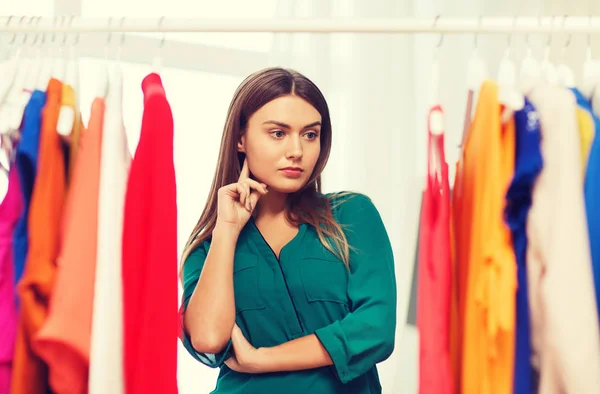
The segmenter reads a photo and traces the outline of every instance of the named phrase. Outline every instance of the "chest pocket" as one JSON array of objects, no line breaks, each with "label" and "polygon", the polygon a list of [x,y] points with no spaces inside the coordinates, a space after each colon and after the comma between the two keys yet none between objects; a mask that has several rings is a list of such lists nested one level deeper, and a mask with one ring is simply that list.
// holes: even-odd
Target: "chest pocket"
[{"label": "chest pocket", "polygon": [[304,289],[308,302],[330,302],[342,304],[348,307],[347,287],[348,285],[348,275],[346,267],[343,262],[334,257],[324,256],[321,255],[313,257],[309,256],[302,258],[300,270]]},{"label": "chest pocket", "polygon": [[264,309],[266,306],[260,289],[258,257],[252,254],[246,253],[236,253],[235,257],[233,278],[234,286],[234,294],[236,309],[236,314],[246,310],[251,310]]}]

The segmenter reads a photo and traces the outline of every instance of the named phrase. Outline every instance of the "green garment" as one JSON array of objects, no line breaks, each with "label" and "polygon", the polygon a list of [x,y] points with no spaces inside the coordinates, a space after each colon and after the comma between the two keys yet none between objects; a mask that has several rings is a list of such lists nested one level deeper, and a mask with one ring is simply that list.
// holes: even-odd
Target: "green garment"
[{"label": "green garment", "polygon": [[[279,261],[251,218],[240,234],[235,251],[234,272],[234,287],[236,310],[236,322],[250,343],[256,347],[271,347],[314,333],[330,355],[335,365],[301,371],[254,374],[238,373],[228,368],[224,363],[231,350],[231,342],[218,354],[199,353],[194,350],[188,333],[183,332],[182,342],[193,357],[211,367],[220,367],[220,372],[214,393],[233,394],[374,394],[382,392],[375,364],[387,359],[393,351],[395,338],[397,293],[393,254],[389,238],[379,213],[369,198],[361,194],[354,194],[338,197],[335,193],[323,196],[329,199],[336,220],[343,228],[350,246],[350,270],[332,253],[321,244],[314,227],[308,224],[300,224],[298,234],[282,248]],[[208,240],[189,255],[183,270],[184,293],[181,311],[182,316],[198,281],[209,247]]]}]

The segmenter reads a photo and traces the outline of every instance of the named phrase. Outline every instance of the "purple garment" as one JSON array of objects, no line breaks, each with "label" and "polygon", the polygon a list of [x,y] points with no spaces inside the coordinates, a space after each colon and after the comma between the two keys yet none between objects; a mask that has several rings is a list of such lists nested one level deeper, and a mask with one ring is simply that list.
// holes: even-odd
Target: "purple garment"
[{"label": "purple garment", "polygon": [[20,189],[18,173],[14,165],[9,174],[8,190],[5,197],[0,206],[0,339],[0,393],[9,393],[11,368],[13,358],[17,327],[16,290],[14,275],[13,232],[17,221],[23,211],[23,203]]}]

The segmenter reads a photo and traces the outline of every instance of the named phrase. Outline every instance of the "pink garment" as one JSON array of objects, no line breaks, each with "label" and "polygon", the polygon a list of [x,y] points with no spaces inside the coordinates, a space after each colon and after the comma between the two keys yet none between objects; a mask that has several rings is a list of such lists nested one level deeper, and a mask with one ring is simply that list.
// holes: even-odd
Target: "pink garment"
[{"label": "pink garment", "polygon": [[14,228],[23,208],[23,203],[20,191],[19,178],[15,166],[9,175],[9,182],[7,194],[0,205],[0,393],[8,393],[10,388],[11,368],[13,358],[18,318],[16,307],[16,292],[14,276],[14,267],[12,241]]}]

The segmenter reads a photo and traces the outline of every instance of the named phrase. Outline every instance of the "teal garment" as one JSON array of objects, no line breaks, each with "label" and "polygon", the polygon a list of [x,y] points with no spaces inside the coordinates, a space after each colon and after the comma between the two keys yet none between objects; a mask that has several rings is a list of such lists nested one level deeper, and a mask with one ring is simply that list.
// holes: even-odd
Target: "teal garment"
[{"label": "teal garment", "polygon": [[[379,213],[369,198],[361,194],[353,194],[340,197],[334,194],[322,196],[329,199],[336,220],[343,228],[350,246],[350,270],[332,253],[321,244],[314,227],[308,224],[300,224],[298,234],[282,249],[279,261],[251,218],[239,236],[234,259],[234,286],[236,310],[236,322],[250,343],[256,347],[271,347],[314,333],[328,352],[335,365],[307,370],[258,374],[237,373],[223,364],[231,351],[231,342],[218,354],[197,353],[193,347],[188,334],[183,331],[182,342],[193,357],[211,367],[221,367],[214,393],[233,394],[307,394],[376,394],[382,392],[376,364],[388,358],[394,350],[397,294],[393,253],[389,238]],[[209,246],[208,240],[189,255],[183,269],[184,292],[181,312],[185,311],[201,272]]]}]

